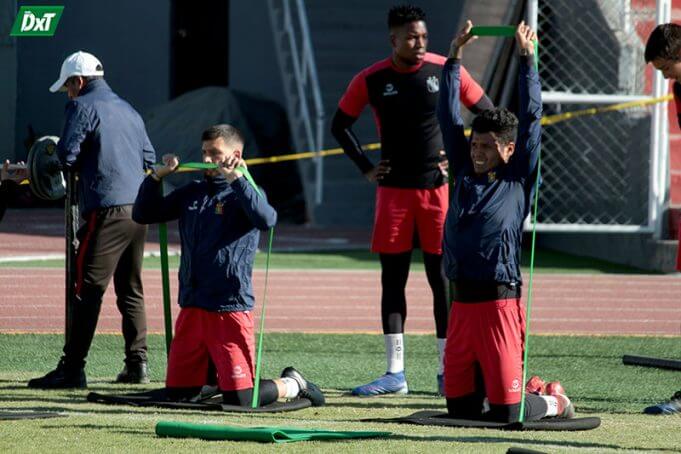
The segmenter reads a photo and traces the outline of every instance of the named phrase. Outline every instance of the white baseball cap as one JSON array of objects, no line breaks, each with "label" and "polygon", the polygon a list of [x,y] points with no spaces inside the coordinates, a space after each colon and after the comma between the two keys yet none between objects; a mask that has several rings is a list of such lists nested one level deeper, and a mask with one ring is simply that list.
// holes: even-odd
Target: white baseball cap
[{"label": "white baseball cap", "polygon": [[78,51],[67,57],[62,64],[59,79],[49,88],[50,92],[65,91],[64,84],[69,77],[76,76],[104,76],[103,66],[100,61],[93,55],[82,51]]}]

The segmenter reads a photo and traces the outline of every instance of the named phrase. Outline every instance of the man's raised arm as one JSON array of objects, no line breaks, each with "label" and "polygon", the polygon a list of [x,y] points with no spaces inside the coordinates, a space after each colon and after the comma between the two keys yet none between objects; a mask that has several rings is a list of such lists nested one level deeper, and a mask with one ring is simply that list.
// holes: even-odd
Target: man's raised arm
[{"label": "man's raised arm", "polygon": [[468,20],[466,25],[459,35],[452,40],[448,59],[443,68],[437,112],[438,119],[448,160],[455,173],[459,171],[470,159],[469,150],[469,145],[464,133],[463,119],[461,115],[460,104],[461,68],[462,47],[476,38],[470,34],[472,23]]},{"label": "man's raised arm", "polygon": [[521,21],[516,32],[516,37],[522,61],[520,66],[518,79],[519,87],[519,127],[515,152],[513,156],[515,170],[522,176],[530,177],[531,181],[535,181],[538,160],[541,147],[541,126],[542,110],[541,87],[537,70],[534,63],[536,34],[530,28]]}]

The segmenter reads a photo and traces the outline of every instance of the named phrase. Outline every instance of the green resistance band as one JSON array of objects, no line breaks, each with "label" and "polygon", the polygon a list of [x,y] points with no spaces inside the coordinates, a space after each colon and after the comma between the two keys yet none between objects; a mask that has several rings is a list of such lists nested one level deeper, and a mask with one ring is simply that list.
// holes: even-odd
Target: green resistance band
[{"label": "green resistance band", "polygon": [[[515,37],[516,30],[516,26],[473,26],[470,33],[475,36],[490,37]],[[535,52],[534,57],[535,69],[538,69],[538,55],[539,49],[538,42],[534,41]]]},{"label": "green resistance band", "polygon": [[[163,223],[159,225],[159,239],[161,251],[161,260],[165,327],[167,355],[169,354],[172,337],[172,319],[170,309],[170,299],[169,274],[167,244],[167,225]],[[262,355],[262,349],[264,341],[265,314],[271,251],[272,247],[274,232],[273,226],[269,231],[268,246],[266,258],[265,276],[261,315],[260,320],[258,343],[256,358],[256,365],[252,404],[252,408],[257,408],[259,404],[259,385],[261,373]],[[219,167],[216,164],[199,162],[187,162],[179,165],[177,170],[182,171],[192,171],[216,169]],[[241,172],[246,179],[259,195],[262,195],[252,176],[246,167],[237,167],[237,170]],[[161,182],[161,192],[163,190]]]},{"label": "green resistance band", "polygon": [[[527,378],[530,324],[533,290],[534,263],[535,259],[536,233],[538,204],[539,184],[541,177],[541,150],[538,157],[537,172],[537,177],[535,185],[534,199],[533,203],[531,245],[530,270],[527,301],[525,334],[525,345],[523,357],[523,370],[521,386],[524,388]],[[515,37],[516,26],[476,26],[471,29],[471,34],[478,36]],[[521,401],[519,421],[522,425],[525,419],[524,413],[526,401],[524,390],[521,394]],[[534,65],[536,70],[538,70],[538,42],[535,41]]]}]

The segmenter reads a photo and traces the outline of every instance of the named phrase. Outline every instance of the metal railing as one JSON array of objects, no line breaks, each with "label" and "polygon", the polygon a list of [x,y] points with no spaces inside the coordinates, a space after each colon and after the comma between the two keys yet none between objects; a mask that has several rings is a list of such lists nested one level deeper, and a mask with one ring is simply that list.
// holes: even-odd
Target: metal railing
[{"label": "metal railing", "polygon": [[[325,118],[315,59],[307,19],[305,4],[303,0],[268,0],[268,6],[274,37],[276,51],[287,102],[287,109],[294,143],[296,150],[306,150],[318,152],[323,148],[324,126]],[[323,156],[318,154],[314,159],[314,202],[317,206],[323,202]],[[307,177],[307,169],[302,168],[302,174]]]}]

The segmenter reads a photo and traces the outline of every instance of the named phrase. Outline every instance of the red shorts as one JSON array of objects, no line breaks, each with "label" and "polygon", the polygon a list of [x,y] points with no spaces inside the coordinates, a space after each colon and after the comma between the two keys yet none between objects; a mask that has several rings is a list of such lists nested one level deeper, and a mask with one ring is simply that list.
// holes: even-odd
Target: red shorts
[{"label": "red shorts", "polygon": [[169,356],[166,380],[166,387],[194,387],[206,385],[210,357],[217,370],[219,388],[223,391],[231,391],[252,388],[254,381],[254,335],[253,316],[251,312],[212,312],[197,308],[182,308],[177,319]]},{"label": "red shorts", "polygon": [[504,299],[494,301],[471,303],[454,302],[450,314],[444,358],[445,396],[449,398],[461,397],[473,393],[476,385],[476,363],[480,366],[485,386],[486,395],[491,404],[516,404],[520,402],[523,389],[522,372],[525,323],[525,315],[524,306],[520,299]]},{"label": "red shorts", "polygon": [[379,253],[400,253],[409,251],[413,249],[414,228],[418,231],[420,246],[423,252],[434,254],[442,254],[442,245],[444,224],[448,206],[449,196],[448,184],[434,189],[407,189],[387,187],[378,187],[376,194],[375,218],[372,239],[371,251]]}]

